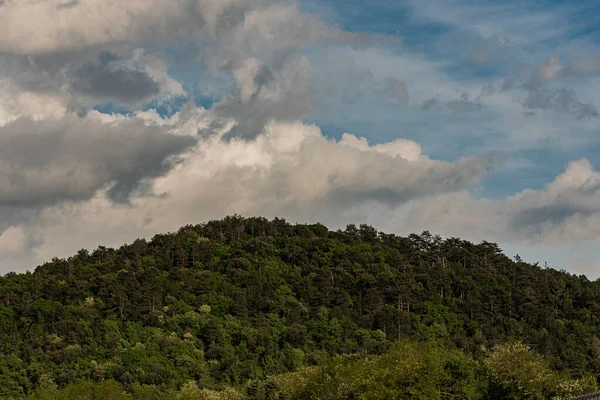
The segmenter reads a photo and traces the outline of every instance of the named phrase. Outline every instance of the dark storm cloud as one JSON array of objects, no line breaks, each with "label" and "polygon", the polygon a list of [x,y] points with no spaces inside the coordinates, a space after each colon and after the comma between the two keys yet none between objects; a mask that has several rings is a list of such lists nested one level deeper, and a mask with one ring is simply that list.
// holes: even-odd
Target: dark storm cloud
[{"label": "dark storm cloud", "polygon": [[79,201],[89,199],[100,189],[108,188],[110,197],[115,201],[125,201],[145,180],[165,175],[174,165],[173,157],[195,144],[197,140],[188,136],[176,136],[167,134],[159,127],[145,125],[144,121],[135,119],[113,124],[105,124],[91,118],[78,118],[74,116],[68,116],[58,121],[35,121],[20,119],[0,129],[0,206],[40,206],[67,201]]},{"label": "dark storm cloud", "polygon": [[87,63],[75,72],[72,90],[99,100],[112,101],[122,104],[135,104],[142,103],[149,100],[158,94],[160,90],[159,86],[145,71],[131,70],[121,67],[115,68],[111,66],[111,62],[116,61],[117,57],[109,53],[102,53],[98,64]]},{"label": "dark storm cloud", "polygon": [[306,68],[301,59],[295,58],[290,58],[279,64],[260,67],[250,81],[253,88],[251,95],[246,98],[241,94],[243,83],[239,82],[235,91],[222,101],[216,104],[213,109],[216,114],[224,118],[233,118],[237,123],[228,134],[226,138],[239,137],[247,139],[252,139],[259,135],[271,120],[288,121],[298,120],[308,116],[316,110],[316,94],[310,71]]},{"label": "dark storm cloud", "polygon": [[90,105],[106,102],[111,102],[119,106],[129,106],[136,107],[150,101],[160,94],[160,85],[145,70],[128,68],[122,65],[124,58],[131,57],[131,53],[99,51],[95,49],[91,49],[85,52],[69,53],[55,53],[33,56],[0,53],[0,80],[7,78],[19,88],[26,91],[59,95],[67,95],[71,103]]}]

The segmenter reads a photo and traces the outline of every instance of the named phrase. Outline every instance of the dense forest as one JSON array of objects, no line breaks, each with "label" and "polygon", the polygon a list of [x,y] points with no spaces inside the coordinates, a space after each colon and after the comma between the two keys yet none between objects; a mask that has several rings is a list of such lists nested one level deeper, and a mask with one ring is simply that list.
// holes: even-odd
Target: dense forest
[{"label": "dense forest", "polygon": [[383,233],[368,225],[349,225],[345,230],[331,231],[322,225],[293,225],[283,220],[232,216],[131,243],[116,249],[100,247],[93,251],[82,250],[68,259],[56,259],[24,274],[10,273],[0,278],[0,399],[109,399],[168,398],[179,399],[248,399],[535,398],[563,398],[596,390],[600,371],[600,282],[505,256],[495,243],[484,242],[477,244],[455,238],[444,238],[425,232],[404,237]]}]

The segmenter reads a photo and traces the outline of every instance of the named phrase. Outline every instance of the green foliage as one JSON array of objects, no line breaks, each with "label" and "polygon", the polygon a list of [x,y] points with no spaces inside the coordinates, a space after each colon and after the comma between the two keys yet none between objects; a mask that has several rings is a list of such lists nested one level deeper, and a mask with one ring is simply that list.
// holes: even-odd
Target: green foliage
[{"label": "green foliage", "polygon": [[389,352],[382,356],[372,356],[359,358],[355,356],[347,357],[338,356],[324,366],[314,371],[303,389],[296,389],[295,399],[335,399],[358,398],[381,399],[403,398],[426,399],[458,398],[471,399],[481,398],[485,390],[481,382],[485,380],[481,373],[478,363],[459,350],[446,348],[435,343],[419,343],[399,342],[393,346]]},{"label": "green foliage", "polygon": [[106,381],[98,383],[88,381],[70,384],[62,390],[58,390],[54,388],[45,388],[41,387],[27,399],[34,400],[132,400],[133,396],[124,392],[122,387],[116,381]]},{"label": "green foliage", "polygon": [[496,346],[485,360],[484,364],[493,387],[492,391],[494,398],[517,399],[544,399],[548,398],[567,399],[580,395],[598,391],[597,381],[592,376],[587,376],[581,379],[572,379],[560,375],[551,369],[547,360],[535,353],[528,347],[520,342],[507,344]]},{"label": "green foliage", "polygon": [[[384,234],[367,225],[350,225],[343,231],[330,231],[322,225],[292,225],[281,219],[247,218],[235,216],[134,242],[116,249],[101,247],[41,265],[32,273],[0,276],[0,399],[25,397],[71,390],[89,397],[103,385],[120,385],[120,395],[138,398],[162,398],[194,383],[203,396],[221,396],[225,387],[244,387],[252,381],[258,393],[291,393],[312,388],[285,379],[291,373],[316,385],[334,364],[363,383],[351,387],[354,393],[386,393],[386,382],[394,382],[409,397],[436,398],[447,392],[463,398],[476,398],[488,381],[504,397],[526,392],[530,396],[565,396],[594,389],[600,372],[600,282],[507,258],[494,243],[475,244],[455,238],[443,239],[428,232],[406,237]],[[506,351],[523,364],[511,366],[512,375],[501,374],[499,365],[512,361]],[[519,341],[529,344],[532,349],[506,348],[498,345]],[[414,358],[398,358],[401,347]],[[348,354],[358,354],[361,361],[341,357]],[[364,378],[352,374],[351,369],[362,370]]]}]

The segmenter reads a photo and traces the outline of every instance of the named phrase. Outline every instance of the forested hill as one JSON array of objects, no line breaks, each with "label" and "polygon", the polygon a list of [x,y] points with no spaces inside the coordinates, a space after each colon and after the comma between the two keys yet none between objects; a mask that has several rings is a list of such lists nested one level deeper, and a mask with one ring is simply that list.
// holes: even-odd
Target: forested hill
[{"label": "forested hill", "polygon": [[312,365],[321,365],[337,353],[357,353],[365,355],[385,353],[394,340],[441,342],[456,347],[477,361],[494,345],[520,340],[549,360],[551,367],[577,378],[587,373],[600,377],[600,282],[510,259],[493,242],[475,244],[455,238],[445,239],[426,233],[404,237],[382,233],[371,227],[350,225],[343,231],[330,231],[322,225],[292,225],[281,219],[233,217],[182,228],[176,233],[156,235],[151,241],[139,240],[118,249],[100,247],[92,252],[82,250],[69,259],[56,259],[27,274],[9,274],[0,278],[0,397],[30,395],[39,385],[55,384],[60,388],[80,380],[97,381],[116,379],[126,391],[141,383],[162,390],[178,388],[190,380],[207,389],[236,385]]}]

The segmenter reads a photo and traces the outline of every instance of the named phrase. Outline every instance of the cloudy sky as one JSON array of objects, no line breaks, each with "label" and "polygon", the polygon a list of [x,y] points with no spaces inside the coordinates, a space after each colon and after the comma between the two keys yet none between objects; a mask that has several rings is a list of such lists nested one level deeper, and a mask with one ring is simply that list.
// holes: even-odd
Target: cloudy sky
[{"label": "cloudy sky", "polygon": [[298,0],[0,0],[0,273],[30,270],[54,257],[66,257],[81,249],[115,245],[231,214],[278,216],[293,222],[322,222],[334,229],[350,223],[369,223],[384,231],[405,234],[426,230],[443,235],[497,242],[509,255],[596,278],[600,275],[600,7],[597,0],[573,2],[513,0],[472,2],[464,0]]}]

